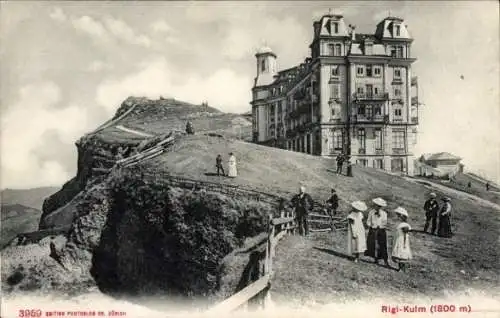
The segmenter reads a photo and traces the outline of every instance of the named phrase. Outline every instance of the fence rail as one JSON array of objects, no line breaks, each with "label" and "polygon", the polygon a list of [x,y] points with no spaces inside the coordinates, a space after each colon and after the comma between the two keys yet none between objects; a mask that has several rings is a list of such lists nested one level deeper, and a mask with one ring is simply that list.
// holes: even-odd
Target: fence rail
[{"label": "fence rail", "polygon": [[295,216],[294,212],[286,212],[282,211],[279,217],[275,218],[271,215],[269,216],[268,229],[268,235],[264,260],[264,265],[261,273],[261,277],[240,291],[216,305],[207,311],[208,314],[220,314],[229,313],[247,305],[252,300],[256,300],[263,307],[269,306],[271,302],[271,281],[273,274],[273,259],[275,255],[275,249],[280,240],[288,234],[295,234]]}]

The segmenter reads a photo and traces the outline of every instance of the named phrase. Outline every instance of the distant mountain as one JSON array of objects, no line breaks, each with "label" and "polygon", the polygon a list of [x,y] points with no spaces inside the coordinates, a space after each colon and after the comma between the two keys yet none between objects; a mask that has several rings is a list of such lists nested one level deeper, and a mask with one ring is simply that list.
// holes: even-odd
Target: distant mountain
[{"label": "distant mountain", "polygon": [[11,240],[18,234],[20,233],[36,231],[38,229],[38,225],[41,214],[41,210],[18,204],[1,204],[1,226],[0,245],[3,246]]},{"label": "distant mountain", "polygon": [[35,209],[40,210],[42,209],[43,201],[48,197],[56,192],[61,188],[58,187],[38,187],[40,188],[24,189],[6,189],[1,191],[1,205],[13,205],[17,204]]}]

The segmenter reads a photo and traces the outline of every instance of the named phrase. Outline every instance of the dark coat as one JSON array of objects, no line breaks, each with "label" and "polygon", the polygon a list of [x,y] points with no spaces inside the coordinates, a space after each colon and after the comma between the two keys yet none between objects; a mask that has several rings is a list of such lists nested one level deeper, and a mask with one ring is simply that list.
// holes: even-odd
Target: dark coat
[{"label": "dark coat", "polygon": [[305,192],[302,196],[299,194],[295,195],[292,199],[292,205],[295,210],[296,214],[296,215],[300,216],[301,215],[306,215],[313,209],[314,203],[310,195],[306,193]]},{"label": "dark coat", "polygon": [[435,217],[436,216],[438,211],[439,211],[439,205],[437,201],[435,199],[431,198],[426,201],[424,205],[424,209],[426,213],[426,215],[433,216]]},{"label": "dark coat", "polygon": [[326,202],[331,205],[334,209],[338,208],[338,198],[337,194],[333,194]]}]

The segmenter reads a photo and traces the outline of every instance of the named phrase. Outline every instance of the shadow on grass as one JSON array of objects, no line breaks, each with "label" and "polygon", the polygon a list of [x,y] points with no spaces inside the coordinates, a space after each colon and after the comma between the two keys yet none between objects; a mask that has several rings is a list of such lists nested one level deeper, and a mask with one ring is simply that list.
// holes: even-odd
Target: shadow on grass
[{"label": "shadow on grass", "polygon": [[[329,249],[322,248],[316,247],[312,247],[315,249],[322,252],[335,256],[345,259],[349,260],[353,260],[353,257],[346,254]],[[380,266],[380,264],[376,264],[372,261],[360,258],[360,262],[361,262],[378,266]],[[397,271],[398,269],[394,267],[390,266],[389,267],[385,266],[383,266],[383,267],[388,269]]]},{"label": "shadow on grass", "polygon": [[437,234],[433,234],[422,230],[416,230],[413,229],[412,228],[411,233],[415,233],[428,234],[426,235],[437,237]]},{"label": "shadow on grass", "polygon": [[206,176],[213,176],[228,177],[225,175],[218,175],[217,173],[211,172],[207,172],[203,174]]}]

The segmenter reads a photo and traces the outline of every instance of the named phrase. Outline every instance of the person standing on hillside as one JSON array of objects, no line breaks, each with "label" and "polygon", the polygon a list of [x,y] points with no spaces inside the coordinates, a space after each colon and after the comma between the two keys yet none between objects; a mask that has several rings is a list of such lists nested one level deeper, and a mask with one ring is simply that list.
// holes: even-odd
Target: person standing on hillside
[{"label": "person standing on hillside", "polygon": [[328,213],[330,216],[335,215],[337,214],[338,204],[338,197],[335,189],[331,189],[331,194],[330,198],[326,201],[327,205]]},{"label": "person standing on hillside", "polygon": [[398,216],[401,222],[397,225],[395,230],[394,241],[392,249],[392,260],[398,263],[398,270],[401,271],[406,272],[407,265],[412,258],[412,254],[410,246],[409,232],[411,231],[411,226],[407,222],[408,217],[408,213],[403,207],[397,207],[394,211]]},{"label": "person standing on hillside", "polygon": [[233,153],[229,153],[228,168],[228,176],[232,178],[238,177],[237,176],[237,164],[236,159]]},{"label": "person standing on hillside", "polygon": [[309,234],[308,220],[307,219],[308,214],[312,209],[314,204],[312,199],[310,195],[306,191],[305,186],[300,186],[299,193],[292,198],[291,202],[295,212],[297,225],[298,225],[299,234],[304,236]]},{"label": "person standing on hillside", "polygon": [[486,184],[486,191],[489,191],[490,185],[488,181]]},{"label": "person standing on hillside", "polygon": [[189,121],[187,121],[186,126],[186,133],[189,134],[194,134],[194,128],[191,122]]},{"label": "person standing on hillside", "polygon": [[342,152],[341,154],[337,156],[336,161],[337,165],[337,169],[336,173],[338,174],[342,174],[342,170],[344,159],[344,155]]},{"label": "person standing on hillside", "polygon": [[451,208],[450,198],[446,197],[442,199],[444,202],[443,206],[441,208],[440,212],[439,217],[438,236],[443,237],[450,238],[453,234],[451,228],[451,219],[450,221],[452,206]]},{"label": "person standing on hillside", "polygon": [[386,231],[387,223],[387,213],[382,208],[387,206],[386,202],[381,198],[376,198],[371,201],[376,205],[375,209],[371,209],[368,214],[367,220],[366,222],[369,229],[367,240],[367,249],[364,255],[374,258],[374,263],[377,264],[379,259],[383,259],[386,266],[389,268],[387,248],[387,235]]},{"label": "person standing on hillside", "polygon": [[430,193],[430,198],[426,201],[424,205],[424,209],[426,217],[426,222],[424,228],[424,232],[427,232],[427,230],[430,224],[432,224],[431,229],[431,234],[435,234],[437,226],[437,216],[439,209],[439,205],[436,199],[436,194],[434,193]]},{"label": "person standing on hillside", "polygon": [[225,172],[222,163],[222,158],[220,154],[218,154],[216,158],[216,163],[217,175],[220,176],[220,172],[222,172],[222,175],[225,176]]},{"label": "person standing on hillside", "polygon": [[360,255],[366,251],[365,229],[363,225],[363,212],[367,210],[367,207],[365,203],[361,201],[356,201],[350,204],[353,209],[347,218],[348,224],[347,240],[348,242],[348,255],[354,255],[354,261],[355,263],[359,262]]}]

